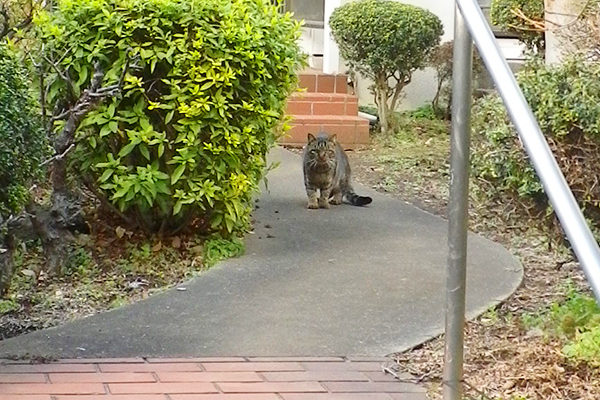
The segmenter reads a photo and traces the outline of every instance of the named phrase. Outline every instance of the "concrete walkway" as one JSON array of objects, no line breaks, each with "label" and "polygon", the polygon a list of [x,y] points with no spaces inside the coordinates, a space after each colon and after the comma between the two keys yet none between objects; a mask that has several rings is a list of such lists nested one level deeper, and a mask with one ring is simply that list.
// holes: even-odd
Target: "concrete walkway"
[{"label": "concrete walkway", "polygon": [[[301,356],[381,356],[404,349],[441,333],[443,329],[447,225],[445,221],[399,201],[356,185],[357,193],[373,196],[373,204],[364,208],[341,205],[328,210],[306,210],[300,157],[278,148],[272,155],[282,165],[268,176],[270,192],[263,193],[256,214],[256,230],[247,240],[247,255],[224,262],[186,285],[187,291],[168,291],[136,304],[59,327],[37,332],[0,342],[0,357],[34,355],[65,357],[150,357]],[[469,240],[468,316],[472,317],[510,295],[522,281],[522,267],[502,246],[472,234]]]}]

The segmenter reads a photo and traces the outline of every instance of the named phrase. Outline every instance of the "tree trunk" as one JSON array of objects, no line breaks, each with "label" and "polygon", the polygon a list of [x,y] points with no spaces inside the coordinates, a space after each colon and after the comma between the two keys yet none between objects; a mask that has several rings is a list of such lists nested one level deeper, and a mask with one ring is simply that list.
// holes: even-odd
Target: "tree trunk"
[{"label": "tree trunk", "polygon": [[65,190],[53,191],[50,208],[47,208],[33,203],[27,206],[27,210],[30,215],[32,225],[41,241],[46,260],[46,269],[49,274],[61,274],[63,265],[66,263],[69,252],[69,247],[73,241],[75,232],[86,233],[89,231],[83,215],[82,208],[76,196]]},{"label": "tree trunk", "polygon": [[387,136],[391,133],[388,107],[387,102],[383,98],[378,105],[378,112],[380,120],[381,132],[383,136]]},{"label": "tree trunk", "polygon": [[584,2],[569,0],[545,0],[545,8],[546,30],[545,34],[546,50],[546,61],[549,65],[561,62],[568,53],[572,49],[565,35],[561,35],[561,28],[572,23],[580,12],[584,5]]},{"label": "tree trunk", "polygon": [[4,235],[0,235],[0,296],[4,296],[7,292],[10,286],[11,279],[14,272],[14,257],[13,259],[15,244],[15,237],[9,232]]},{"label": "tree trunk", "polygon": [[[49,208],[32,202],[27,206],[27,210],[30,215],[31,222],[42,244],[46,261],[46,271],[50,274],[60,275],[69,255],[69,248],[74,238],[73,233],[78,232],[84,233],[88,231],[79,199],[67,188],[67,167],[65,158],[58,158],[53,161],[51,177],[53,189]],[[59,155],[66,150],[70,142],[66,142],[54,146]]]},{"label": "tree trunk", "polygon": [[387,136],[391,134],[392,128],[390,118],[390,109],[388,101],[387,92],[387,85],[384,76],[377,79],[375,86],[375,92],[379,121],[380,119],[381,132],[383,136]]}]

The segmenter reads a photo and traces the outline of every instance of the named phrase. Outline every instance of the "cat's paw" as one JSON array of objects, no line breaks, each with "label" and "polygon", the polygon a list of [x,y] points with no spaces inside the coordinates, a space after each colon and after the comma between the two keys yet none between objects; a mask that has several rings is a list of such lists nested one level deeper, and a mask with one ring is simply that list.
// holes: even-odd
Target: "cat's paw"
[{"label": "cat's paw", "polygon": [[309,202],[307,206],[308,209],[319,209],[319,204],[316,202]]},{"label": "cat's paw", "polygon": [[329,204],[335,205],[339,205],[343,202],[341,201],[343,200],[334,198],[329,201]]},{"label": "cat's paw", "polygon": [[328,201],[320,201],[319,203],[319,207],[321,208],[328,209],[330,208],[330,205]]}]

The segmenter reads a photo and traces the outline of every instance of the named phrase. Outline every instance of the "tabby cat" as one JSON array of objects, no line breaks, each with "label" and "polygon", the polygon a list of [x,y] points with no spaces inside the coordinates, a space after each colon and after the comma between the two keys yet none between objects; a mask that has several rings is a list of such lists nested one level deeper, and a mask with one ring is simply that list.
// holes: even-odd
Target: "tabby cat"
[{"label": "tabby cat", "polygon": [[[316,136],[308,133],[308,143],[305,149],[303,163],[305,185],[308,197],[308,209],[329,208],[329,204],[340,205],[343,198],[352,205],[363,206],[372,203],[371,197],[360,196],[355,193],[351,185],[351,172],[348,158],[343,149],[337,140],[336,135],[329,136],[323,131]],[[316,193],[320,189],[320,196]]]}]

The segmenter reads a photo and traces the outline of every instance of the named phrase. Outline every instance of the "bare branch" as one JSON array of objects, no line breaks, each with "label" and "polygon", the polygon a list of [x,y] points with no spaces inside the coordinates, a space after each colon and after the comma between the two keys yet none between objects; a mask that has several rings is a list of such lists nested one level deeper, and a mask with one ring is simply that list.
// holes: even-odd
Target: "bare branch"
[{"label": "bare branch", "polygon": [[413,76],[409,74],[409,76],[402,78],[398,79],[398,84],[396,85],[394,93],[391,102],[390,107],[392,111],[395,111],[397,104],[397,103],[400,98],[401,93],[405,86],[409,84]]},{"label": "bare branch", "polygon": [[56,115],[51,118],[51,124],[59,120],[61,120],[70,115],[73,111],[73,110],[69,108],[63,112],[59,113],[61,114]]},{"label": "bare branch", "polygon": [[70,151],[75,148],[76,144],[72,143],[63,153],[59,154],[56,155],[45,161],[40,164],[42,167],[48,164],[57,160],[63,160]]},{"label": "bare branch", "polygon": [[95,63],[94,68],[94,72],[89,89],[86,89],[73,106],[53,118],[53,120],[59,119],[58,117],[64,118],[68,116],[66,123],[61,133],[54,143],[54,148],[57,153],[63,153],[73,142],[75,133],[81,122],[87,114],[105,98],[115,96],[121,91],[127,71],[129,67],[129,57],[124,66],[119,82],[113,85],[102,88],[101,86],[104,76],[104,72],[99,62]]},{"label": "bare branch", "polygon": [[71,97],[71,99],[75,99],[76,95],[74,87],[72,80],[68,77],[67,73],[61,70],[58,64],[51,61],[47,56],[43,56],[44,60],[52,67],[59,76],[63,82],[67,85],[67,88]]}]

